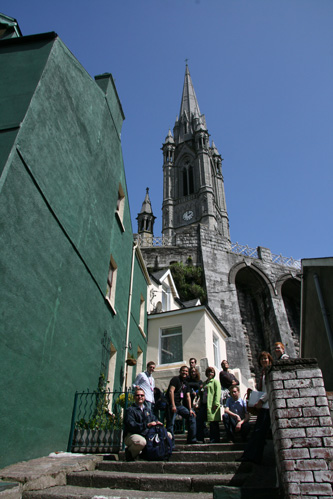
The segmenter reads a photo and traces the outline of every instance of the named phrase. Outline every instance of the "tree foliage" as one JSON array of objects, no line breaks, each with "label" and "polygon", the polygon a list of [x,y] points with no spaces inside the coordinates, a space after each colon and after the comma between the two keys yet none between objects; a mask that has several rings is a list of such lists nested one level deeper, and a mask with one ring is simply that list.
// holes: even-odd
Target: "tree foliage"
[{"label": "tree foliage", "polygon": [[191,260],[189,259],[186,265],[181,262],[173,263],[170,268],[180,297],[181,301],[186,301],[199,298],[202,304],[205,303],[207,298],[204,283],[204,276],[202,267],[193,265]]}]

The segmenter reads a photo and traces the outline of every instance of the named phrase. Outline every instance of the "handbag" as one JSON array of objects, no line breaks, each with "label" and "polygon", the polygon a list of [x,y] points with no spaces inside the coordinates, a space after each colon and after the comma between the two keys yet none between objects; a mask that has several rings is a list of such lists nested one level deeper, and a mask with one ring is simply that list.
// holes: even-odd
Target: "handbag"
[{"label": "handbag", "polygon": [[142,456],[149,461],[168,461],[172,453],[172,441],[169,437],[167,431],[164,426],[160,425],[156,425],[149,428],[145,438],[147,442],[142,452]]}]

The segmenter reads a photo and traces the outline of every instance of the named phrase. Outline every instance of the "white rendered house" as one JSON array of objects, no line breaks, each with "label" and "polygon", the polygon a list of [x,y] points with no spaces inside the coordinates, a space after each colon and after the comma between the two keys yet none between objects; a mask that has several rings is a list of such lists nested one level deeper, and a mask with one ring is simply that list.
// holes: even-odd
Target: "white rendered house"
[{"label": "white rendered house", "polygon": [[170,270],[164,270],[151,275],[151,284],[149,292],[148,325],[148,336],[147,361],[154,361],[156,365],[154,377],[156,386],[161,389],[166,389],[171,378],[179,373],[179,368],[183,365],[189,365],[189,360],[192,356],[197,359],[197,366],[200,370],[201,378],[205,380],[205,368],[212,365],[216,371],[216,378],[221,369],[220,365],[222,360],[226,358],[226,340],[229,334],[210,309],[200,303],[200,300],[192,300],[191,302],[181,303]]}]

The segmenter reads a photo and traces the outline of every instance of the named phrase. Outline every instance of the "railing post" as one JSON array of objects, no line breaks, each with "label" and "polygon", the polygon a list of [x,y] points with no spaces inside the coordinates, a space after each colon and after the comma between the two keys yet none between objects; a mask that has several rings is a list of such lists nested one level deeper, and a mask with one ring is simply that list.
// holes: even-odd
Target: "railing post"
[{"label": "railing post", "polygon": [[71,426],[70,433],[68,442],[67,451],[67,452],[71,452],[72,445],[73,439],[75,422],[76,416],[76,412],[78,396],[78,392],[76,390],[74,398],[73,412],[72,413]]}]

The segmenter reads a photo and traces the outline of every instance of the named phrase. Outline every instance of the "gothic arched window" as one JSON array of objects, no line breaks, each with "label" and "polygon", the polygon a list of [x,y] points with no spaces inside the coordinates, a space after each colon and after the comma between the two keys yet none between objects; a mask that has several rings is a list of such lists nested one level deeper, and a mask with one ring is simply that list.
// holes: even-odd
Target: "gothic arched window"
[{"label": "gothic arched window", "polygon": [[194,188],[193,171],[193,166],[189,166],[188,170],[188,174],[189,190],[189,194],[195,193],[194,192]]},{"label": "gothic arched window", "polygon": [[188,194],[188,171],[186,167],[182,169],[183,179],[183,196],[187,196]]},{"label": "gothic arched window", "polygon": [[194,193],[194,181],[193,170],[193,166],[188,163],[187,163],[185,167],[182,169],[183,191],[183,196],[186,196]]}]

